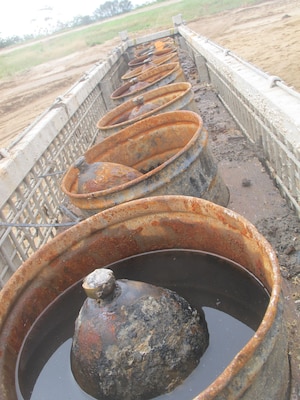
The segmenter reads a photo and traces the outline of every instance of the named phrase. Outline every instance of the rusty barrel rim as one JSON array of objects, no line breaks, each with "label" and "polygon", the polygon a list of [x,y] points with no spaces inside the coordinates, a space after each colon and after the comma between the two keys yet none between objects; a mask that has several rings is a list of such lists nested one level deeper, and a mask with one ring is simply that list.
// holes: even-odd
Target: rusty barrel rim
[{"label": "rusty barrel rim", "polygon": [[104,115],[97,123],[97,128],[104,131],[114,128],[120,129],[128,125],[136,122],[149,116],[160,112],[165,108],[180,99],[184,97],[187,93],[191,91],[192,87],[191,83],[185,82],[176,82],[156,88],[142,94],[145,102],[150,102],[162,94],[176,93],[176,97],[161,105],[157,107],[154,111],[150,111],[145,113],[130,120],[127,120],[123,122],[114,124],[112,122],[115,118],[116,114],[118,116],[124,113],[129,111],[135,107],[134,101],[134,97],[130,99],[119,105]]},{"label": "rusty barrel rim", "polygon": [[[155,68],[162,65],[172,63],[177,63],[178,61],[178,55],[177,53],[174,53],[170,54],[161,56],[154,61],[153,60],[153,64],[155,64],[155,66],[149,66],[149,69]],[[143,73],[147,71],[142,68],[145,66],[139,66],[129,71],[122,76],[121,79],[124,80],[132,79],[134,77],[138,77]]]},{"label": "rusty barrel rim", "polygon": [[[51,242],[45,245],[32,256],[19,268],[0,292],[0,351],[4,353],[12,351],[6,342],[12,330],[15,334],[14,325],[20,322],[15,317],[22,315],[22,310],[15,304],[32,284],[35,292],[41,290],[33,282],[44,277],[42,289],[47,291],[50,298],[69,287],[72,281],[59,276],[59,272],[54,267],[58,256],[63,258],[59,267],[65,274],[69,267],[67,254],[71,253],[77,260],[83,249],[85,243],[91,245],[90,237],[99,234],[99,239],[107,240],[110,232],[115,239],[120,234],[120,227],[126,231],[131,232],[131,237],[127,237],[127,242],[131,244],[131,248],[122,258],[148,251],[165,248],[174,248],[174,243],[182,248],[187,239],[180,236],[181,243],[176,242],[179,226],[174,226],[175,239],[168,230],[171,226],[167,219],[173,217],[173,223],[177,223],[176,216],[181,217],[183,226],[189,229],[188,224],[195,220],[200,225],[199,229],[209,235],[201,250],[210,251],[210,247],[214,246],[213,254],[226,256],[222,252],[234,237],[241,247],[248,245],[247,260],[256,257],[251,263],[251,268],[257,272],[262,268],[265,275],[262,274],[263,281],[270,293],[270,301],[263,319],[255,334],[211,385],[194,399],[201,400],[214,399],[255,354],[262,341],[266,338],[274,323],[276,311],[280,303],[281,281],[280,270],[276,255],[270,244],[266,240],[251,223],[237,213],[202,199],[184,196],[158,196],[149,198],[140,199],[105,210],[83,221],[54,238]],[[106,257],[98,259],[98,267],[102,267],[120,259],[120,255],[115,256],[107,249],[98,248]],[[140,242],[137,248],[133,240],[141,240],[141,230],[135,226],[135,221],[139,221],[140,229],[146,227],[149,232],[156,232],[156,236],[152,236],[153,244],[146,241]],[[7,375],[9,369],[5,368],[1,359],[0,366],[4,373],[0,375],[1,386],[4,390],[10,381]],[[85,270],[80,272],[73,268],[72,272],[74,281],[78,281],[89,272]],[[11,344],[16,352],[20,349],[22,338],[18,334]],[[225,243],[217,242],[210,237],[215,231],[219,232]],[[4,392],[4,400],[15,400],[10,394],[11,386]],[[237,251],[231,259],[242,265],[239,258],[244,256]],[[94,261],[89,260],[89,266],[84,265],[84,269],[94,270]],[[163,231],[157,223],[159,219],[167,228],[167,232]],[[26,332],[34,321],[34,315],[33,320],[28,322],[28,326],[20,325]],[[36,314],[35,319],[39,315],[37,309],[30,310]],[[46,286],[52,282],[53,292]],[[230,237],[225,236],[229,231]],[[191,243],[190,249],[195,248]],[[58,286],[53,285],[54,281]]]},{"label": "rusty barrel rim", "polygon": [[174,74],[174,80],[183,73],[179,63],[168,63],[170,64],[161,65],[156,67],[152,67],[141,73],[137,78],[138,82],[142,82],[150,77],[151,78],[153,77],[154,80],[150,82],[140,90],[135,90],[130,93],[126,93],[132,84],[130,82],[126,82],[114,91],[110,96],[112,100],[117,100],[128,99],[137,95],[140,91],[145,91],[154,85],[166,79],[171,79]]},{"label": "rusty barrel rim", "polygon": [[145,60],[149,60],[147,59],[151,56],[147,54],[145,55],[143,55],[139,56],[128,62],[128,66],[130,67],[134,67],[144,64]]},{"label": "rusty barrel rim", "polygon": [[121,185],[116,186],[105,190],[91,193],[75,193],[70,190],[77,176],[77,168],[74,173],[75,168],[72,165],[62,179],[61,188],[64,193],[74,200],[87,200],[95,198],[99,195],[103,195],[118,192],[122,189],[133,187],[140,182],[145,181],[148,177],[156,174],[165,168],[189,149],[193,147],[199,139],[202,134],[203,148],[206,144],[207,140],[207,133],[203,128],[203,121],[200,115],[194,112],[177,110],[177,111],[168,112],[146,118],[126,127],[112,136],[106,138],[100,143],[95,145],[85,152],[86,161],[90,163],[94,161],[95,155],[97,153],[97,149],[106,145],[114,144],[117,137],[121,139],[123,142],[149,131],[150,127],[153,130],[157,130],[161,127],[163,127],[168,123],[176,124],[176,122],[183,124],[184,123],[192,123],[195,127],[195,131],[191,137],[182,148],[169,158],[154,169],[146,173],[141,176]]},{"label": "rusty barrel rim", "polygon": [[151,53],[144,55],[139,56],[135,58],[128,62],[128,66],[131,67],[135,67],[144,64],[145,62],[148,58],[152,59],[153,57],[157,57],[164,56],[171,53],[175,53],[176,52],[176,48],[174,46],[173,48],[169,47],[161,50],[156,50]]}]

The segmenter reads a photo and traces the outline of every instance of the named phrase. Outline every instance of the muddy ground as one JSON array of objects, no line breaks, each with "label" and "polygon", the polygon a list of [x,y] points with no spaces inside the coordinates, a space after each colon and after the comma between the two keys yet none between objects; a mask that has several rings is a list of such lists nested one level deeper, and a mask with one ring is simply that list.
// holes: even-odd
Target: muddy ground
[{"label": "muddy ground", "polygon": [[[187,78],[193,85],[196,102],[210,136],[209,145],[215,158],[218,162],[220,171],[230,191],[231,196],[228,207],[242,215],[255,225],[271,244],[276,251],[279,260],[283,281],[283,293],[285,300],[291,359],[294,377],[293,394],[292,400],[300,399],[300,345],[299,341],[300,299],[300,222],[289,208],[267,173],[260,157],[260,150],[250,145],[219,101],[214,91],[210,86],[199,83],[195,67],[190,59],[185,59],[182,65]],[[288,84],[300,90],[300,69],[299,65],[300,43],[300,6],[299,1],[272,0],[252,7],[225,12],[217,16],[200,19],[187,24],[194,30],[228,48],[273,75],[278,75]],[[84,52],[38,66],[19,75],[13,79],[0,82],[1,95],[0,104],[0,147],[8,146],[12,139],[28,125],[59,96],[66,92],[95,62],[105,58],[109,51],[121,42],[117,38],[103,45],[94,47]]]}]

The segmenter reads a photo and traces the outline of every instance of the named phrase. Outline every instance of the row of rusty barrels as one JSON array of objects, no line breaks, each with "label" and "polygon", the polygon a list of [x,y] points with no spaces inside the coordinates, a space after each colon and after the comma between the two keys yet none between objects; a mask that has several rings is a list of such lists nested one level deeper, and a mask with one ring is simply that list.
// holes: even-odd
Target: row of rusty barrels
[{"label": "row of rusty barrels", "polygon": [[[91,201],[92,206],[84,209],[93,215],[57,236],[35,253],[16,271],[0,293],[0,383],[2,400],[15,400],[23,398],[17,388],[16,372],[18,355],[28,332],[35,322],[62,293],[94,270],[130,256],[167,249],[191,249],[212,253],[242,265],[262,283],[270,295],[270,301],[262,321],[252,338],[207,388],[196,396],[193,400],[270,400],[290,400],[290,380],[287,337],[283,317],[283,299],[281,295],[280,271],[275,252],[253,225],[236,213],[200,197],[215,198],[223,189],[225,201],[226,191],[222,182],[217,190],[216,180],[220,179],[214,162],[207,147],[207,135],[200,116],[193,111],[179,109],[148,117],[110,135],[101,142],[88,150],[82,157],[91,165],[101,162],[117,163],[141,175],[126,183],[100,191],[83,194],[78,193],[79,169],[72,165],[63,180],[63,189],[78,201],[77,206],[85,208],[82,203]],[[198,194],[190,196],[180,196],[181,192]],[[186,274],[184,264],[182,270],[182,280]],[[77,167],[82,166],[82,159],[76,162]],[[96,213],[97,208],[104,211]],[[157,196],[153,193],[164,193]]]},{"label": "row of rusty barrels", "polygon": [[208,145],[208,133],[204,127],[202,119],[198,112],[191,84],[187,82],[179,61],[176,45],[169,40],[155,42],[146,49],[137,49],[137,57],[130,61],[128,72],[122,76],[123,84],[110,95],[116,106],[102,117],[97,124],[100,136],[104,139],[86,151],[68,170],[63,178],[61,187],[73,205],[80,209],[83,215],[87,217],[103,210],[125,202],[149,196],[178,194],[200,197],[224,206],[228,204],[229,192],[221,177]]},{"label": "row of rusty barrels", "polygon": [[[136,58],[129,63],[129,71],[122,77],[124,84],[112,93],[111,97],[116,103],[116,107],[99,120],[97,126],[104,140],[87,151],[82,159],[69,168],[61,186],[74,205],[80,208],[86,216],[95,215],[80,223],[77,230],[73,228],[66,240],[77,250],[68,257],[67,262],[81,275],[87,274],[95,265],[104,266],[112,262],[137,254],[170,248],[186,248],[210,252],[239,263],[262,283],[270,295],[270,301],[260,325],[251,339],[207,388],[196,396],[193,400],[248,400],[257,399],[289,400],[291,388],[286,330],[283,316],[280,271],[274,250],[249,222],[237,214],[221,206],[228,206],[229,192],[221,177],[208,145],[208,135],[196,106],[192,88],[185,78],[172,44],[168,40],[167,49],[171,48],[169,56],[158,54],[151,60],[151,54],[164,49],[163,43],[155,43],[148,47],[137,49]],[[81,164],[95,165],[100,162],[114,164],[115,174],[107,174],[103,164],[97,171],[108,186],[98,191],[79,191],[82,185],[79,181]],[[61,249],[58,262],[62,271],[67,270],[66,260],[62,255],[66,249]],[[158,57],[165,57],[164,63],[158,64]]]}]

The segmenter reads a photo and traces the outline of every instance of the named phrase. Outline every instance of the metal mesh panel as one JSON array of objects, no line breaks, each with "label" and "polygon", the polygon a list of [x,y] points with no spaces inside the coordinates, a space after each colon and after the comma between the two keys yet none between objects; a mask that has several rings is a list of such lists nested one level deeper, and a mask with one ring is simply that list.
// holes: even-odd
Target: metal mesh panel
[{"label": "metal mesh panel", "polygon": [[60,188],[60,182],[62,175],[70,164],[80,155],[86,151],[95,141],[98,132],[96,124],[99,119],[106,111],[101,92],[98,85],[89,95],[48,147],[11,196],[0,212],[1,221],[7,225],[0,227],[0,286],[2,287],[19,265],[56,234],[57,228],[51,225],[61,222],[62,218],[59,207],[63,200],[63,194]]},{"label": "metal mesh panel", "polygon": [[300,186],[300,164],[294,153],[294,149],[286,139],[283,133],[274,126],[271,121],[267,118],[245,98],[241,92],[237,91],[235,87],[229,82],[216,70],[212,66],[207,64],[212,84],[218,91],[218,95],[223,103],[248,139],[257,146],[263,155],[265,164],[268,168],[272,176],[277,183],[282,194],[290,204],[290,206],[294,208],[299,212],[300,206],[300,198],[298,197]]}]

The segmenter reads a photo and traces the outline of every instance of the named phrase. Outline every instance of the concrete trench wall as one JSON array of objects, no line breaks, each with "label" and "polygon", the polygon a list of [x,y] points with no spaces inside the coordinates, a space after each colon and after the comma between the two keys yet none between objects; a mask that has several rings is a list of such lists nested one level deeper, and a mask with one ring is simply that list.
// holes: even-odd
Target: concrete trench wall
[{"label": "concrete trench wall", "polygon": [[300,95],[296,92],[287,90],[275,79],[261,72],[190,30],[182,24],[182,19],[178,16],[173,19],[175,28],[163,31],[133,40],[129,39],[126,32],[121,32],[122,43],[104,63],[94,65],[69,91],[55,101],[6,151],[2,151],[0,155],[0,287],[4,285],[15,270],[40,247],[51,239],[56,233],[63,220],[62,210],[64,199],[60,186],[61,177],[68,166],[94,143],[98,133],[96,123],[106,112],[114,107],[109,95],[121,85],[121,77],[127,70],[127,62],[133,55],[133,49],[135,45],[169,36],[175,35],[179,45],[188,52],[195,62],[201,80],[211,83],[216,89],[220,98],[250,141],[256,144],[271,174],[276,181],[283,195],[300,216]]},{"label": "concrete trench wall", "polygon": [[39,248],[51,239],[56,234],[57,228],[62,222],[63,214],[61,210],[64,198],[60,185],[62,175],[71,163],[94,143],[98,133],[96,123],[107,111],[110,106],[110,93],[119,86],[121,77],[127,69],[126,57],[122,55],[126,49],[126,45],[122,44],[105,62],[95,66],[89,71],[66,93],[55,101],[15,142],[7,151],[1,153],[0,160],[0,180],[1,184],[0,201],[0,285],[1,288],[17,268]]},{"label": "concrete trench wall", "polygon": [[300,218],[300,94],[287,86],[277,77],[270,76],[232,53],[190,30],[182,24],[179,28],[181,47],[185,48],[196,64],[200,80],[211,83],[216,90],[220,99],[237,123],[244,134],[256,147],[259,157],[276,183],[282,195]]}]

